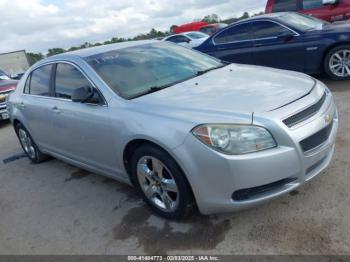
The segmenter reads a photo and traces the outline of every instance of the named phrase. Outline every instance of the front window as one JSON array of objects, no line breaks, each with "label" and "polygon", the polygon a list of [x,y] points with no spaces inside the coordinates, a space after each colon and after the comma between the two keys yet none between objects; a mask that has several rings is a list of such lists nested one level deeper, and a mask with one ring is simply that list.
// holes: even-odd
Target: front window
[{"label": "front window", "polygon": [[172,44],[163,42],[141,45],[107,52],[87,57],[86,60],[104,81],[118,94],[122,97],[128,99],[132,99],[175,84],[197,76],[201,72],[223,66],[219,61],[208,56],[195,51]]},{"label": "front window", "polygon": [[328,24],[328,22],[306,15],[299,14],[295,13],[285,13],[276,18],[281,22],[286,24],[299,30],[304,31],[317,30],[321,30],[325,24]]},{"label": "front window", "polygon": [[55,87],[55,96],[61,98],[67,99],[71,99],[72,93],[77,89],[81,87],[84,87],[91,86],[90,82],[86,79],[78,69],[73,66],[69,64],[59,63],[57,66],[56,72]]}]

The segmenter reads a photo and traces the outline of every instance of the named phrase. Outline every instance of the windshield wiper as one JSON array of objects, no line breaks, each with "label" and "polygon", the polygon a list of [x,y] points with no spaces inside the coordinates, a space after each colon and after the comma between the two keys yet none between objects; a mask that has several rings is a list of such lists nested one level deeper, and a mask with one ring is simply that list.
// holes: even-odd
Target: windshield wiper
[{"label": "windshield wiper", "polygon": [[204,74],[210,71],[218,69],[226,66],[228,64],[223,64],[221,65],[204,70],[198,71],[197,70],[196,76],[199,76]]},{"label": "windshield wiper", "polygon": [[140,93],[139,93],[131,98],[132,99],[143,96],[149,94],[162,90],[169,87],[173,85],[174,84],[168,84],[170,85],[157,86],[151,87],[144,91]]}]

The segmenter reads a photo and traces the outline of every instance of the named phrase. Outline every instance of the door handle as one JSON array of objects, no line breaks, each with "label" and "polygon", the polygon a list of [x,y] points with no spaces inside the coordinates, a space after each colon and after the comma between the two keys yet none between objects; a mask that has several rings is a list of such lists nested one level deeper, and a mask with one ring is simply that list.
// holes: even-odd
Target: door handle
[{"label": "door handle", "polygon": [[55,106],[52,108],[53,112],[54,112],[58,114],[61,113],[61,112],[57,106]]},{"label": "door handle", "polygon": [[254,47],[260,47],[264,45],[260,43],[259,43],[255,44],[254,43]]},{"label": "door handle", "polygon": [[18,107],[21,109],[24,109],[25,107],[25,106],[24,102],[20,102],[22,103],[19,103]]}]

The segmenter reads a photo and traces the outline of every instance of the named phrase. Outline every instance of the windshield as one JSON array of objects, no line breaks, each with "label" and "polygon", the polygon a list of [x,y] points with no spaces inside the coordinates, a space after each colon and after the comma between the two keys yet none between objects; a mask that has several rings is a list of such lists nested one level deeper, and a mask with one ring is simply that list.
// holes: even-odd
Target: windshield
[{"label": "windshield", "polygon": [[6,73],[1,70],[0,71],[0,80],[9,80],[10,79]]},{"label": "windshield", "polygon": [[132,99],[151,92],[153,90],[157,91],[163,87],[167,87],[194,77],[205,71],[223,66],[223,64],[217,60],[208,56],[195,51],[166,42],[160,42],[158,43],[146,44],[107,52],[87,57],[86,60],[105,82],[120,96],[127,99]]},{"label": "windshield", "polygon": [[278,17],[278,20],[299,30],[304,31],[317,30],[321,30],[325,24],[328,24],[328,22],[316,18],[311,16],[294,13],[285,13]]},{"label": "windshield", "polygon": [[192,33],[187,33],[186,35],[193,39],[197,39],[206,38],[209,36],[207,34],[199,32],[190,32]]}]

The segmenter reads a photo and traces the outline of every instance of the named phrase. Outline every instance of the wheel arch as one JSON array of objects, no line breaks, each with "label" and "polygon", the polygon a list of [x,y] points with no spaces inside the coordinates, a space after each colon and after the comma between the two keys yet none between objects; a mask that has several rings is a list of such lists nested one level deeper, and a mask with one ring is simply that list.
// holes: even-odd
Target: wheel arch
[{"label": "wheel arch", "polygon": [[326,48],[323,54],[322,61],[322,66],[324,72],[324,68],[325,60],[330,51],[335,48],[339,46],[345,45],[349,45],[350,47],[350,41],[341,41],[343,42],[338,42],[334,43]]},{"label": "wheel arch", "polygon": [[123,161],[124,167],[129,177],[131,182],[134,183],[131,175],[131,171],[130,160],[132,156],[136,149],[144,145],[151,145],[156,147],[164,151],[172,157],[181,171],[189,186],[194,200],[196,201],[196,198],[194,194],[192,186],[188,178],[186,172],[185,174],[184,169],[179,162],[176,156],[168,149],[156,142],[143,138],[136,139],[136,138],[127,143],[123,151]]}]

